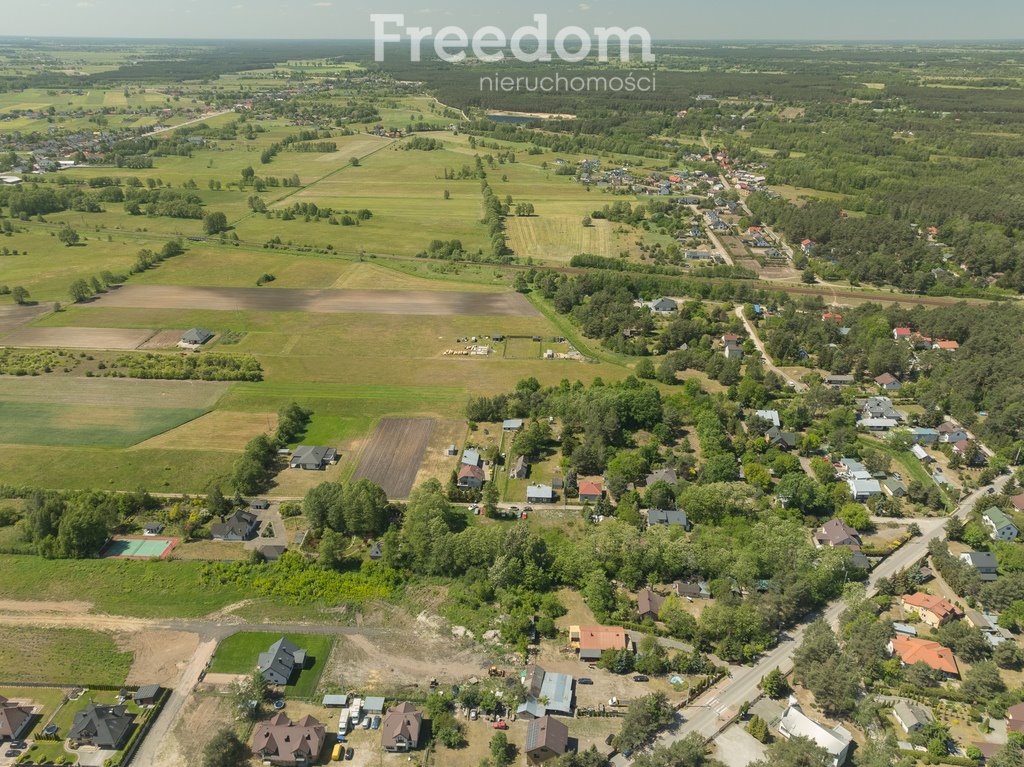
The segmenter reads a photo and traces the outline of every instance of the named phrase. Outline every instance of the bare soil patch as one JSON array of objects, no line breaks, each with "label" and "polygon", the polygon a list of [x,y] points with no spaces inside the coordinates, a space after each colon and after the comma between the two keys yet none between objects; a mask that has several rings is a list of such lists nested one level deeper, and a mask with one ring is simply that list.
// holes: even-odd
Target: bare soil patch
[{"label": "bare soil patch", "polygon": [[411,490],[435,425],[435,419],[411,418],[383,418],[378,424],[376,429],[363,453],[353,478],[355,480],[366,478],[381,486],[390,498],[406,498]]},{"label": "bare soil patch", "polygon": [[444,419],[437,422],[430,438],[414,482],[414,486],[418,486],[428,479],[435,478],[445,484],[458,458],[447,455],[447,447],[454,443],[460,452],[467,433],[467,427],[464,421]]},{"label": "bare soil patch", "polygon": [[158,285],[127,285],[92,302],[90,306],[168,309],[194,309],[240,311],[264,311],[330,313],[365,313],[410,315],[539,316],[537,311],[521,294],[443,291],[423,291],[345,290],[230,288]]},{"label": "bare soil patch", "polygon": [[154,683],[164,686],[172,686],[190,661],[199,645],[199,636],[193,633],[177,631],[143,631],[118,637],[118,644],[123,649],[128,649],[134,652],[134,659],[127,678],[127,684],[141,685]]},{"label": "bare soil patch", "polygon": [[172,730],[164,737],[153,767],[198,767],[202,762],[202,756],[205,746],[221,728],[235,726],[231,698],[225,695],[193,692],[183,707],[181,715],[175,723]]},{"label": "bare soil patch", "polygon": [[23,327],[5,336],[2,341],[3,345],[12,347],[47,348],[55,347],[60,348],[126,350],[135,350],[153,336],[154,331],[149,329],[96,328],[82,327]]},{"label": "bare soil patch", "polygon": [[85,613],[92,609],[93,603],[82,601],[34,601],[0,600],[0,613],[15,612],[20,612],[36,614],[43,613],[67,613],[80,614]]},{"label": "bare soil patch", "polygon": [[22,306],[16,305],[0,306],[0,333],[6,333],[32,321],[51,310],[52,306],[48,303],[42,303],[31,305]]},{"label": "bare soil patch", "polygon": [[177,329],[171,330],[162,330],[154,334],[147,340],[138,346],[138,349],[143,350],[162,349],[175,348],[180,340],[182,335],[186,331]]}]

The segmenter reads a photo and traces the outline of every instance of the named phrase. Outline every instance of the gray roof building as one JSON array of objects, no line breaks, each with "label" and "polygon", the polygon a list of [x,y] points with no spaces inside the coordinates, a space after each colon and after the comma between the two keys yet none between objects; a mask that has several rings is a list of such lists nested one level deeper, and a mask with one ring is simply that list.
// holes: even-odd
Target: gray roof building
[{"label": "gray roof building", "polygon": [[669,525],[680,526],[687,530],[691,528],[685,511],[674,510],[650,509],[646,512],[647,516],[648,526],[659,525]]},{"label": "gray roof building", "polygon": [[248,511],[238,510],[223,523],[214,523],[211,527],[211,535],[216,539],[237,541],[250,539],[255,533],[258,522],[258,516]]},{"label": "gray roof building", "polygon": [[204,328],[192,328],[184,333],[181,338],[181,343],[192,346],[197,346],[202,345],[209,341],[214,335],[211,331]]},{"label": "gray roof building", "polygon": [[281,637],[266,650],[259,654],[257,666],[266,681],[273,684],[286,685],[296,669],[302,670],[306,661],[306,651],[284,637]]},{"label": "gray roof building", "polygon": [[565,754],[568,747],[568,729],[565,724],[549,716],[545,716],[530,722],[524,749],[529,760],[536,764]]},{"label": "gray roof building", "polygon": [[124,743],[133,725],[133,716],[128,714],[124,705],[103,705],[91,704],[84,709],[79,711],[75,715],[72,726],[68,734],[68,739],[81,745],[91,745],[106,749],[119,749]]},{"label": "gray roof building", "polygon": [[295,448],[289,462],[290,467],[306,470],[321,470],[337,460],[337,452],[336,448],[324,446],[312,446],[300,445]]}]

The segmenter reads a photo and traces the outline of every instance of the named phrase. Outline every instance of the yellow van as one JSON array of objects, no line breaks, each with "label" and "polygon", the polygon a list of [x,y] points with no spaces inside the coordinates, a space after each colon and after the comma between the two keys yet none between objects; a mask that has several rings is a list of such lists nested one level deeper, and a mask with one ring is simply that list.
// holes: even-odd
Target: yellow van
[{"label": "yellow van", "polygon": [[337,761],[342,761],[344,754],[344,744],[338,742],[334,747],[332,754],[332,760]]}]

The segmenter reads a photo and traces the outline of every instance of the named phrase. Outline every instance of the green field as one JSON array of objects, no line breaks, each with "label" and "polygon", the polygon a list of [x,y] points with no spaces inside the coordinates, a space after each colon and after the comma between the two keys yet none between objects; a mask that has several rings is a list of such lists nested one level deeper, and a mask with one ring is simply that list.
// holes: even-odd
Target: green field
[{"label": "green field", "polygon": [[165,617],[199,617],[241,600],[249,595],[245,589],[236,586],[203,582],[204,563],[179,561],[85,560],[48,560],[33,556],[5,555],[0,566],[3,578],[5,598],[19,600],[56,600],[81,599],[91,603],[94,612],[152,618]]},{"label": "green field", "polygon": [[0,631],[0,679],[50,684],[85,685],[119,685],[124,683],[133,659],[132,653],[120,651],[110,635],[79,629],[2,627]]},{"label": "green field", "polygon": [[115,406],[85,408],[72,405],[35,403],[17,403],[0,401],[0,420],[5,423],[2,440],[8,444],[25,444],[61,446],[128,447],[202,415],[206,411],[195,409],[136,408]]},{"label": "green field", "polygon": [[[260,632],[241,632],[226,638],[219,644],[209,669],[211,673],[245,674],[255,668],[259,654],[280,638],[280,634]],[[307,667],[285,687],[286,694],[300,698],[312,698],[328,660],[334,641],[330,635],[308,634],[284,634],[286,638],[307,651]]]}]

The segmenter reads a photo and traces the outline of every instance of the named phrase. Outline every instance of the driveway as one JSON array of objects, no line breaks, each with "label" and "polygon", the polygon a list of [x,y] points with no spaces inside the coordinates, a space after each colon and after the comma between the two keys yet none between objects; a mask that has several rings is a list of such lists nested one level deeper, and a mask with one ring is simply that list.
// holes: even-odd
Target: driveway
[{"label": "driveway", "polygon": [[[735,310],[736,316],[741,319],[748,335],[751,339],[760,354],[766,361],[763,366],[779,375],[783,380],[788,381],[792,380],[789,375],[776,366],[773,360],[767,353],[764,345],[752,323],[747,319],[743,311],[743,305],[738,305]],[[808,386],[801,382],[793,380],[794,385],[793,390],[799,392],[803,392],[807,390]]]},{"label": "driveway", "polygon": [[[288,535],[282,518],[279,512],[279,503],[273,502],[268,509],[255,511],[259,520],[259,526],[257,536],[243,544],[247,550],[265,546],[288,546]],[[264,532],[269,529],[273,531],[273,536],[265,536]]]},{"label": "driveway", "polygon": [[746,767],[749,763],[765,758],[766,747],[743,729],[742,725],[734,724],[722,732],[716,740],[717,750],[716,757],[728,767]]}]

